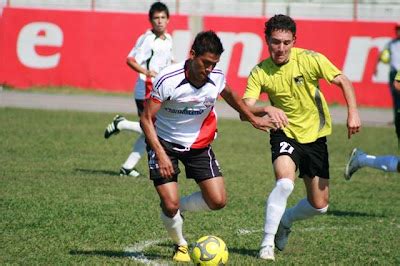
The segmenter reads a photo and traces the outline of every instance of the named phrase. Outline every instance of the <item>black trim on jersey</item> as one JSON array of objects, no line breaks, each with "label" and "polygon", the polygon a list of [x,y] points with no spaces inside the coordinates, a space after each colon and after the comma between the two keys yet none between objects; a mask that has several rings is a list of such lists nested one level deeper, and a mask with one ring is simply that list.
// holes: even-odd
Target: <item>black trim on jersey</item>
[{"label": "black trim on jersey", "polygon": [[183,73],[184,71],[184,69],[182,68],[179,69],[174,71],[166,74],[160,78],[154,87],[155,89],[159,89],[158,88],[165,80],[169,78]]},{"label": "black trim on jersey", "polygon": [[187,79],[185,79],[187,78],[183,79],[175,89],[179,88],[179,87],[188,83],[189,83]]},{"label": "black trim on jersey", "polygon": [[324,111],[323,109],[321,97],[319,87],[317,87],[315,95],[315,99],[316,105],[319,115],[319,130],[320,130],[325,126],[326,122]]},{"label": "black trim on jersey", "polygon": [[198,87],[192,83],[185,77],[179,84],[175,89],[180,88],[178,87],[182,86],[186,84],[189,84],[197,89],[199,89],[205,85],[206,83],[210,83],[214,85],[215,86],[216,86],[214,82],[208,77],[207,76],[207,81],[202,85]]},{"label": "black trim on jersey", "polygon": [[150,67],[149,69],[150,65],[150,62],[154,54],[154,52],[155,51],[151,50],[151,55],[150,56],[146,61],[146,66],[147,70],[150,70]]}]

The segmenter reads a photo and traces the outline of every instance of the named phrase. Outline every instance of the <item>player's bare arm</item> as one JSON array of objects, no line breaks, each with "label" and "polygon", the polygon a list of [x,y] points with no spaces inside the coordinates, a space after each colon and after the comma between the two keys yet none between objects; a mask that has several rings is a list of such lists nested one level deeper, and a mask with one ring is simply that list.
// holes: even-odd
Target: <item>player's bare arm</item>
[{"label": "player's bare arm", "polygon": [[249,109],[240,99],[237,94],[233,91],[227,86],[224,89],[221,93],[222,98],[233,108],[237,111],[239,112],[240,116],[244,118],[244,120],[248,121],[256,128],[265,131],[269,132],[270,129],[276,129],[275,125],[270,117],[259,117],[254,115]]},{"label": "player's bare arm", "polygon": [[174,170],[171,162],[164,149],[158,139],[155,128],[154,123],[156,114],[161,107],[161,103],[153,101],[152,99],[148,99],[144,111],[140,119],[141,126],[146,137],[147,142],[155,153],[158,161],[159,166],[159,170],[162,177],[166,178],[170,178],[174,175]]},{"label": "player's bare arm", "polygon": [[149,77],[154,77],[158,74],[155,71],[151,70],[149,70],[143,67],[139,64],[137,62],[133,57],[128,57],[127,59],[127,63],[129,67],[138,73],[140,73],[145,75]]},{"label": "player's bare arm", "polygon": [[343,74],[340,74],[333,79],[332,82],[333,83],[341,88],[347,104],[348,112],[347,124],[348,132],[348,138],[351,138],[352,135],[355,134],[360,131],[361,126],[361,122],[358,111],[357,106],[354,90],[350,80]]},{"label": "player's bare arm", "polygon": [[[245,104],[254,115],[259,116],[263,116],[268,115],[272,120],[272,121],[277,128],[281,128],[285,127],[289,123],[288,119],[286,115],[281,109],[271,106],[256,106],[256,101],[258,100],[251,98],[247,98],[242,100]],[[242,121],[245,118],[241,117]]]},{"label": "player's bare arm", "polygon": [[399,92],[400,92],[400,81],[394,80],[393,85],[395,89]]},{"label": "player's bare arm", "polygon": [[256,106],[256,104],[257,100],[252,98],[247,98],[242,100],[244,103],[254,115],[262,117],[268,114],[266,112],[264,106]]}]

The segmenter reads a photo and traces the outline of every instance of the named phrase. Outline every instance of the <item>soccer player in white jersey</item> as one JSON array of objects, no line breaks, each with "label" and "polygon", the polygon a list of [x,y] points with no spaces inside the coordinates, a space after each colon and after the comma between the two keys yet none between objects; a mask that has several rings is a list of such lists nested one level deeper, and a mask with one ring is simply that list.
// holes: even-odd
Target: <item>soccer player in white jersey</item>
[{"label": "soccer player in white jersey", "polygon": [[[135,45],[128,55],[127,60],[127,65],[139,74],[135,87],[135,100],[138,112],[138,116],[142,115],[145,99],[149,96],[153,83],[154,77],[165,67],[171,64],[173,60],[172,51],[172,37],[167,32],[167,27],[169,20],[169,11],[167,6],[160,2],[155,2],[151,7],[149,11],[149,19],[152,27],[139,37]],[[146,146],[144,137],[138,121],[128,121],[124,116],[117,115],[107,127],[103,136],[107,139],[114,134],[116,134],[123,130],[132,131],[141,134],[132,147],[132,151],[120,169],[120,175],[139,176],[139,174],[134,168],[145,151]]]},{"label": "soccer player in white jersey", "polygon": [[[184,62],[172,65],[162,70],[156,78],[150,97],[147,101],[141,119],[141,124],[147,141],[148,161],[150,177],[161,200],[161,218],[169,235],[175,243],[176,247],[173,260],[181,262],[186,262],[190,261],[187,242],[183,235],[183,220],[180,213],[191,211],[205,211],[222,209],[226,203],[226,193],[223,179],[218,162],[210,145],[216,135],[217,125],[217,118],[214,106],[219,94],[230,105],[243,116],[247,118],[254,127],[266,131],[275,127],[274,120],[266,117],[262,118],[254,116],[241,101],[237,95],[226,85],[225,77],[221,70],[215,67],[218,62],[223,51],[222,43],[216,34],[212,31],[205,31],[197,35],[192,46],[188,60]],[[178,161],[183,162],[187,178],[194,179],[199,186],[200,191],[179,199],[177,177],[180,172]]]}]

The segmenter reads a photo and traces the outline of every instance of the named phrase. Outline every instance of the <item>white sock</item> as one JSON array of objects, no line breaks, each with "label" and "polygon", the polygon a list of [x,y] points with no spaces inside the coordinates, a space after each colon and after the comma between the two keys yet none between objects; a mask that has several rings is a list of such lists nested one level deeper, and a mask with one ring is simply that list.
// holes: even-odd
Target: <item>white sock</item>
[{"label": "white sock", "polygon": [[326,213],[328,209],[329,204],[326,207],[319,209],[314,208],[309,202],[307,199],[308,198],[304,198],[298,202],[297,205],[291,208],[286,210],[282,218],[282,224],[286,227],[291,227],[293,222],[299,220],[301,220],[313,217],[313,216]]},{"label": "white sock", "polygon": [[126,120],[123,120],[118,123],[117,128],[120,130],[127,130],[136,132],[141,134],[143,133],[139,122]]},{"label": "white sock", "polygon": [[161,220],[162,220],[167,231],[169,236],[171,237],[175,244],[180,245],[187,245],[187,241],[184,239],[183,234],[183,220],[180,214],[180,213],[179,209],[177,213],[174,217],[171,218],[167,216],[161,210]]},{"label": "white sock", "polygon": [[182,212],[189,211],[193,212],[204,211],[211,211],[211,210],[205,201],[200,190],[199,192],[195,192],[190,195],[181,198],[180,201],[180,209]]},{"label": "white sock", "polygon": [[277,181],[275,187],[270,194],[267,201],[266,205],[266,209],[264,231],[264,237],[261,244],[262,247],[267,245],[274,246],[274,240],[280,221],[285,210],[288,198],[294,188],[294,184],[292,180],[288,178],[282,178]]},{"label": "white sock", "polygon": [[122,166],[123,167],[126,169],[130,169],[134,168],[140,159],[142,154],[144,153],[146,144],[145,143],[145,138],[143,134],[141,134],[134,144],[133,150],[130,154],[127,159]]}]

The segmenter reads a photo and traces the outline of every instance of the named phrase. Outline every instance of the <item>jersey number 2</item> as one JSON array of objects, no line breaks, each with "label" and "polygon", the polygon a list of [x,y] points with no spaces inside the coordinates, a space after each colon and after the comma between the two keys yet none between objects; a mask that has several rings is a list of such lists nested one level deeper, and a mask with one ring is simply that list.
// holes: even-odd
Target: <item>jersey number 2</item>
[{"label": "jersey number 2", "polygon": [[281,142],[280,145],[280,153],[287,153],[292,154],[292,153],[294,149],[289,143],[285,142]]}]

